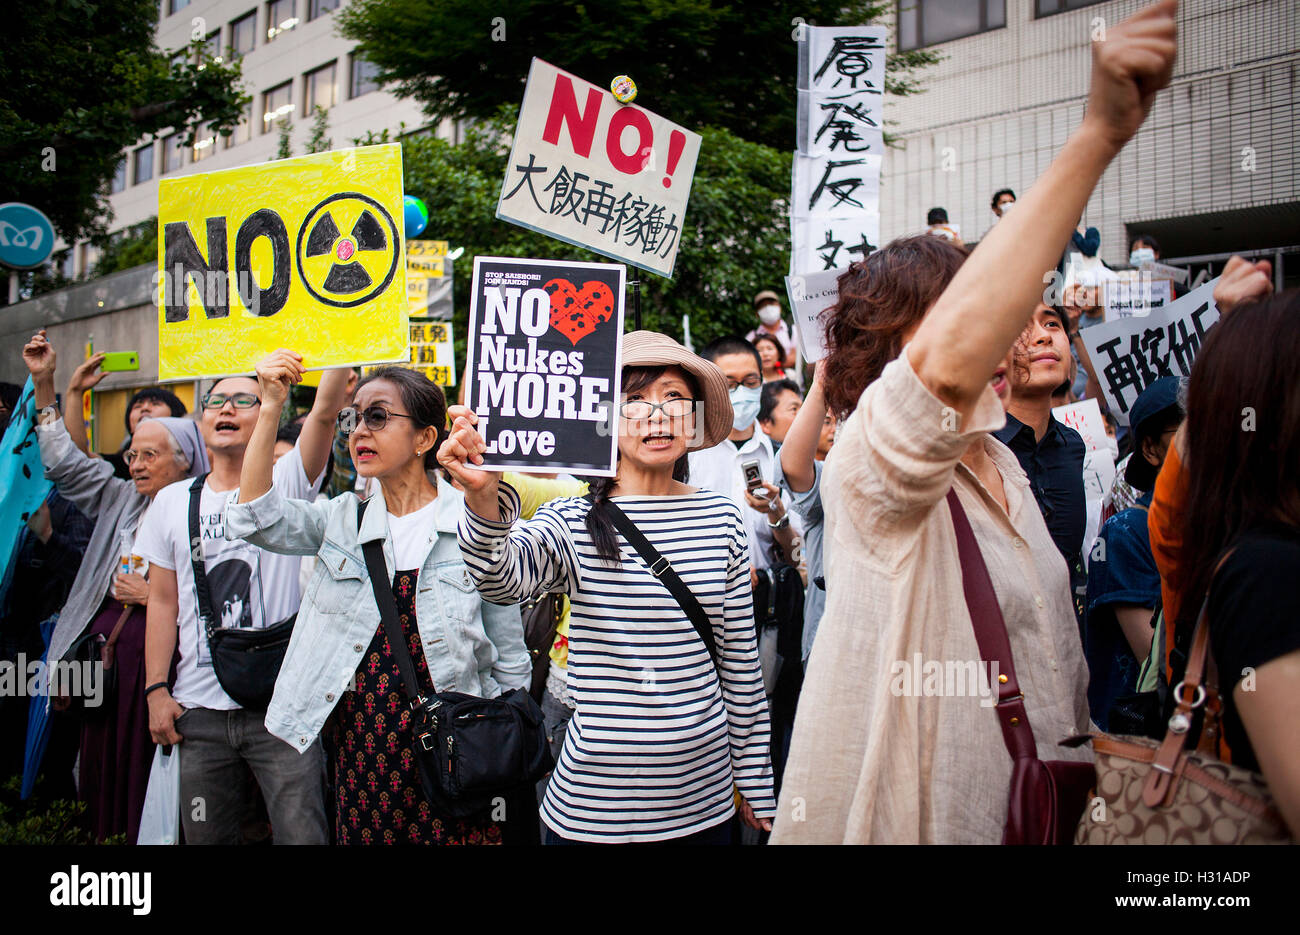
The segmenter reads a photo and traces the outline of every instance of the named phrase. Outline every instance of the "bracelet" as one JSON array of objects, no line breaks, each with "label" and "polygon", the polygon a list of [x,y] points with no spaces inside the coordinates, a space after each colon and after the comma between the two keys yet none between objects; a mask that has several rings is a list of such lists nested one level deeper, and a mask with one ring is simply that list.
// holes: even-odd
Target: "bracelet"
[{"label": "bracelet", "polygon": [[774,523],[769,521],[767,524],[770,530],[778,530],[786,528],[790,523],[790,518],[788,513],[781,517],[778,521]]},{"label": "bracelet", "polygon": [[147,698],[150,693],[155,690],[161,688],[167,688],[169,683],[166,681],[160,681],[147,686],[144,690],[144,696]]}]

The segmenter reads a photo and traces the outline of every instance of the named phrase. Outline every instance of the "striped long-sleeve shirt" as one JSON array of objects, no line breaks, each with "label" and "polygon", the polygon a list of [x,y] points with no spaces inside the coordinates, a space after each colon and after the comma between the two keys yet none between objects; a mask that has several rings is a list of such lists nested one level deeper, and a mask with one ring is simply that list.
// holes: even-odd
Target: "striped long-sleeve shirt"
[{"label": "striped long-sleeve shirt", "polygon": [[609,843],[667,840],[710,828],[734,814],[733,782],[760,818],[775,814],[768,713],[756,645],[745,533],[739,510],[730,500],[710,491],[668,497],[618,497],[613,500],[669,561],[702,606],[711,622],[719,657],[716,671],[700,636],[667,588],[652,576],[638,553],[619,536],[620,564],[603,563],[586,528],[587,501],[577,498],[554,501],[539,510],[531,522],[516,524],[520,500],[509,484],[500,484],[501,522],[489,522],[466,510],[458,532],[467,565],[485,599],[510,604],[546,591],[565,590],[571,601],[568,684],[576,709],[541,809],[543,822],[560,836],[574,840]]}]

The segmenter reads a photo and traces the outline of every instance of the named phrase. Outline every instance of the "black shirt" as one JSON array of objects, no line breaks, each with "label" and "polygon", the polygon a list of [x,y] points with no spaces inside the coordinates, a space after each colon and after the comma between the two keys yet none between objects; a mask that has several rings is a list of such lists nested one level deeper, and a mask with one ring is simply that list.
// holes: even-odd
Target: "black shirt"
[{"label": "black shirt", "polygon": [[1041,441],[1036,440],[1032,429],[1008,413],[1006,426],[993,434],[1012,451],[1026,474],[1053,541],[1069,564],[1081,554],[1086,523],[1086,509],[1083,479],[1083,463],[1087,449],[1080,434],[1052,417]]},{"label": "black shirt", "polygon": [[1233,690],[1243,677],[1243,673],[1300,649],[1300,531],[1286,526],[1268,526],[1245,533],[1213,580],[1208,609],[1212,650],[1218,669],[1223,708],[1223,735],[1231,750],[1233,763],[1258,772],[1257,758],[1235,707]]}]

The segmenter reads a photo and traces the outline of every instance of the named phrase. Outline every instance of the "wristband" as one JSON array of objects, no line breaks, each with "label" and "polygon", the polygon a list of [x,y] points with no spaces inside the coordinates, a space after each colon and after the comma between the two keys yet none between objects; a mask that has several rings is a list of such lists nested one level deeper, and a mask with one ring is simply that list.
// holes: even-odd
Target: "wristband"
[{"label": "wristband", "polygon": [[790,518],[788,513],[781,517],[778,521],[774,523],[769,521],[767,524],[770,529],[775,530],[785,529],[790,523]]},{"label": "wristband", "polygon": [[161,688],[168,688],[168,681],[160,681],[147,686],[144,690],[144,696],[147,698],[150,693],[155,690]]}]

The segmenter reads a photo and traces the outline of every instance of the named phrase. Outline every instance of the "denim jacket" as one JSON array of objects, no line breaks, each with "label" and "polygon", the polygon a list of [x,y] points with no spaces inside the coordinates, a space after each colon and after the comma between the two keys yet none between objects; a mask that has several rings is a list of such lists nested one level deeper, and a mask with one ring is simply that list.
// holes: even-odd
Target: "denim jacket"
[{"label": "denim jacket", "polygon": [[[381,622],[366,568],[361,543],[382,539],[389,586],[396,569],[382,491],[372,496],[358,531],[356,518],[358,498],[351,492],[321,503],[286,499],[274,489],[247,503],[229,503],[225,518],[226,535],[280,553],[319,556],[306,591],[265,720],[267,730],[302,752],[309,748],[344,691],[351,687],[356,671]],[[507,690],[528,685],[532,672],[518,607],[493,605],[481,599],[466,569],[458,543],[456,527],[465,508],[463,494],[439,478],[435,528],[430,531],[429,550],[419,571],[416,600],[416,623],[434,688],[492,698]]]}]

